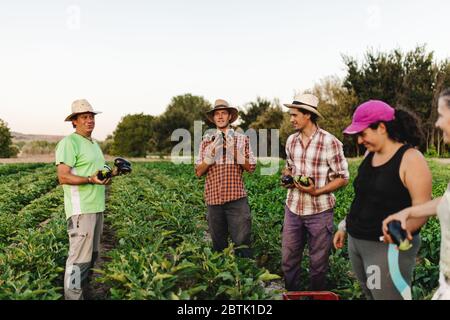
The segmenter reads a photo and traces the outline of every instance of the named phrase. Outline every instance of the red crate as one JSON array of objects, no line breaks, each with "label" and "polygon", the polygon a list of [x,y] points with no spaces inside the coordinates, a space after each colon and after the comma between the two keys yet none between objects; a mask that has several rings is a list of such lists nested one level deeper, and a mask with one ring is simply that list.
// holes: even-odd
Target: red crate
[{"label": "red crate", "polygon": [[336,294],[332,292],[324,291],[300,291],[298,292],[290,292],[284,293],[282,294],[283,300],[308,300],[306,299],[315,300],[339,300],[339,296]]}]

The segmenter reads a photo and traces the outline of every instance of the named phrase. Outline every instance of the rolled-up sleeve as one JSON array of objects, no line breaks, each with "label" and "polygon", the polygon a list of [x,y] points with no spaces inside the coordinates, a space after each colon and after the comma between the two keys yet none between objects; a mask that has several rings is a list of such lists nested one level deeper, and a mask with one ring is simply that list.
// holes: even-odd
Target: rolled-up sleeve
[{"label": "rolled-up sleeve", "polygon": [[201,164],[204,160],[205,154],[206,145],[206,141],[204,140],[202,140],[201,144],[200,144],[198,156],[195,162],[195,168]]},{"label": "rolled-up sleeve", "polygon": [[331,170],[329,174],[330,181],[338,178],[342,178],[348,181],[350,177],[348,167],[348,163],[344,155],[343,148],[343,144],[336,138],[331,140],[331,145],[327,149],[327,158],[328,164]]},{"label": "rolled-up sleeve", "polygon": [[286,166],[285,166],[287,169],[291,169],[294,165],[293,161],[292,152],[291,147],[292,149],[292,141],[293,137],[291,136],[289,136],[286,142],[285,150],[286,154]]},{"label": "rolled-up sleeve", "polygon": [[247,158],[250,164],[250,167],[249,172],[253,173],[256,169],[257,161],[253,153],[250,145],[250,141],[249,137],[246,137],[245,140],[245,158]]}]

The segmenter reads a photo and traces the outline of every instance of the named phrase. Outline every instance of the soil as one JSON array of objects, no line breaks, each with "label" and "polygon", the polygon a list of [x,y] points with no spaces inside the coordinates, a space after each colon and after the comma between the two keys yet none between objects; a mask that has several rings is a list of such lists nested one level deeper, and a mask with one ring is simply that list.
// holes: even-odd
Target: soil
[{"label": "soil", "polygon": [[[108,212],[107,209],[104,213],[103,233],[101,237],[99,254],[93,268],[95,270],[104,270],[103,266],[112,259],[108,257],[108,253],[115,248],[117,244],[117,240],[113,228],[109,224],[106,218]],[[87,286],[86,295],[85,300],[104,300],[108,299],[108,295],[110,288],[107,284],[97,281],[101,276],[101,274],[94,271]],[[111,192],[111,186],[106,186],[106,200],[107,202]]]},{"label": "soil", "polygon": [[15,158],[0,158],[0,163],[6,164],[23,163],[50,163],[54,162],[54,155],[36,155],[32,156],[27,156]]},{"label": "soil", "polygon": [[434,158],[436,159],[432,159],[441,164],[450,164],[450,159],[448,158]]}]

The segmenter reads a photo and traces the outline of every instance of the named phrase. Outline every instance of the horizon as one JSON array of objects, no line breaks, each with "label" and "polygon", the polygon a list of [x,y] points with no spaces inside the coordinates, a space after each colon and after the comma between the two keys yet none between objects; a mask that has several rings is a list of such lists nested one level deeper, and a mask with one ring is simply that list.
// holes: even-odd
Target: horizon
[{"label": "horizon", "polygon": [[101,141],[111,134],[122,117],[128,114],[142,113],[157,116],[163,113],[173,97],[189,93],[203,97],[210,102],[223,97],[234,106],[241,107],[259,97],[270,100],[279,99],[280,103],[291,102],[295,92],[308,90],[328,76],[344,77],[345,71],[342,55],[354,57],[360,61],[368,50],[387,52],[397,49],[407,52],[422,44],[440,61],[450,57],[450,47],[441,35],[446,26],[450,3],[437,0],[426,1],[384,0],[359,1],[351,0],[339,4],[321,0],[314,2],[283,0],[275,3],[250,0],[244,2],[232,0],[225,3],[202,0],[195,0],[188,3],[178,0],[159,2],[134,1],[115,3],[99,0],[94,3],[86,0],[70,1],[43,0],[38,3],[30,1],[0,3],[0,35],[2,39],[2,53],[0,83],[0,119],[4,120],[12,131],[27,134],[64,136],[73,132],[72,125],[64,122],[73,100],[85,97],[95,109],[104,112],[96,118],[96,127],[93,137]]}]

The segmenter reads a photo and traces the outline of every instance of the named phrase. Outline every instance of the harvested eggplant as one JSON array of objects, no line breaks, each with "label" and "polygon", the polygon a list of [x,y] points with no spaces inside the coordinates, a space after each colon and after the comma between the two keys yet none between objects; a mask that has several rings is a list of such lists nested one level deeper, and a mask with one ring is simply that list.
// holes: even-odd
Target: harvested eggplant
[{"label": "harvested eggplant", "polygon": [[114,164],[117,168],[117,171],[119,175],[132,173],[132,170],[131,163],[125,159],[123,158],[117,158],[114,160]]},{"label": "harvested eggplant", "polygon": [[401,227],[401,223],[400,222],[395,220],[395,221],[390,222],[388,225],[388,231],[392,239],[397,246],[398,246],[399,250],[404,251],[409,249],[413,246],[412,245],[409,240],[408,240],[406,231]]},{"label": "harvested eggplant", "polygon": [[311,185],[311,181],[315,181],[311,178],[306,176],[300,175],[302,176],[298,176],[294,177],[294,180],[302,186],[305,187],[309,187]]},{"label": "harvested eggplant", "polygon": [[97,176],[98,179],[102,181],[106,179],[108,179],[112,177],[112,170],[108,165],[104,165],[104,167],[103,169],[98,171]]},{"label": "harvested eggplant", "polygon": [[281,184],[286,186],[287,185],[292,185],[294,182],[294,180],[292,176],[290,175],[283,175],[281,178]]}]

